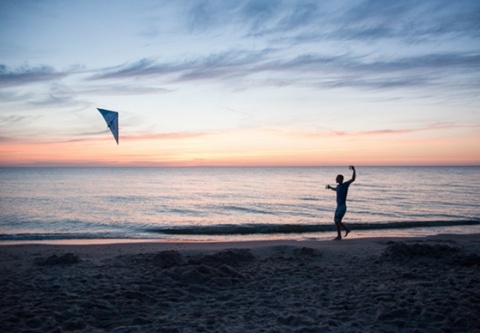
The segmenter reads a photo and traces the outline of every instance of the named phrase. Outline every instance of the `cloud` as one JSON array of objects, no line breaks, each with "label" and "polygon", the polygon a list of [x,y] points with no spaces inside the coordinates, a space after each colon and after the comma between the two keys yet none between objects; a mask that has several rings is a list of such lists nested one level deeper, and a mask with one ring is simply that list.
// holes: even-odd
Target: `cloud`
[{"label": "cloud", "polygon": [[55,83],[50,86],[49,92],[44,100],[36,102],[33,104],[42,105],[63,105],[72,103],[74,99],[75,95],[73,91],[68,87],[61,84]]},{"label": "cloud", "polygon": [[52,67],[48,66],[43,66],[33,67],[25,66],[18,68],[14,70],[8,68],[6,65],[0,64],[0,87],[9,87],[22,85],[29,84],[36,82],[40,82],[49,81],[65,77],[67,73],[62,73],[56,72]]},{"label": "cloud", "polygon": [[315,20],[319,16],[317,16],[319,8],[317,3],[313,2],[314,3],[303,3],[300,1],[295,4],[294,7],[287,11],[283,17],[279,21],[278,26],[278,30],[283,31],[289,31],[298,29],[302,28],[306,25],[311,25]]},{"label": "cloud", "polygon": [[93,76],[89,79],[95,80],[133,78],[140,77],[153,77],[173,81],[185,81],[236,76],[245,74],[244,71],[248,66],[253,66],[260,61],[270,52],[269,48],[261,51],[228,51],[220,53],[213,53],[209,55],[201,57],[196,57],[175,62],[160,63],[152,59],[145,58],[133,63],[118,66],[106,69],[104,72]]},{"label": "cloud", "polygon": [[455,53],[433,53],[426,55],[407,57],[391,60],[393,61],[383,61],[375,62],[361,66],[358,68],[373,69],[384,71],[406,70],[429,69],[459,69],[480,70],[480,53]]},{"label": "cloud", "polygon": [[[381,50],[388,50],[391,44],[396,48],[414,40],[429,39],[440,44],[447,38],[452,39],[459,35],[476,40],[480,37],[480,2],[466,0],[418,2],[411,0],[393,2],[369,0],[351,2],[347,1],[275,0],[242,0],[233,2],[206,0],[175,4],[175,17],[192,33],[185,38],[194,38],[201,33],[203,39],[223,41],[225,37],[230,37],[216,51],[209,54],[194,53],[190,55],[160,61],[154,55],[100,70],[90,77],[88,81],[142,79],[142,86],[129,83],[117,84],[111,90],[108,85],[83,89],[77,86],[76,93],[121,94],[135,95],[167,92],[171,91],[158,85],[206,81],[225,83],[234,88],[244,87],[246,81],[251,86],[261,85],[282,86],[292,85],[318,87],[331,89],[348,87],[367,89],[393,89],[401,87],[438,86],[446,83],[446,77],[470,72],[470,78],[459,80],[477,88],[480,68],[480,50],[470,46],[470,52],[453,51],[449,52],[441,51],[429,52],[428,46],[419,46],[408,56],[402,51],[403,56],[379,52],[368,48],[371,41],[388,41]],[[14,70],[0,64],[0,87],[12,86],[58,79],[84,68],[77,65],[66,72],[60,72],[49,66],[24,66]],[[69,95],[57,91],[49,96],[49,102],[65,102]],[[351,41],[365,46],[360,49],[346,45],[344,41]],[[157,30],[155,26],[148,27]]]},{"label": "cloud", "polygon": [[[215,133],[201,132],[170,132],[166,133],[144,132],[140,132],[138,133],[127,134],[125,135],[121,134],[120,137],[121,141],[160,141],[171,140],[175,141],[182,140],[187,140],[207,136]],[[78,136],[84,136],[85,138],[69,140],[64,142],[92,141],[97,141],[99,137],[92,138],[92,135],[97,136],[100,134],[107,134],[102,138],[100,140],[112,140],[109,130],[104,130],[99,132],[93,132],[78,134]]]},{"label": "cloud", "polygon": [[48,88],[48,90],[44,92],[38,92],[28,99],[28,105],[36,107],[60,108],[64,107],[68,107],[80,109],[87,108],[90,104],[90,102],[84,100],[80,100],[78,97],[82,97],[82,94],[76,87],[57,82],[54,82],[44,88]]},{"label": "cloud", "polygon": [[330,2],[330,8],[325,7],[317,12],[321,19],[312,22],[309,29],[297,36],[298,41],[321,40],[376,41],[396,40],[409,44],[421,41],[448,39],[453,39],[459,36],[463,37],[478,38],[480,27],[479,21],[480,11],[480,3],[471,0],[451,1],[446,0],[417,2],[413,0],[399,1],[386,1],[366,0],[355,3],[351,6],[346,6],[334,8]]},{"label": "cloud", "polygon": [[[31,141],[31,137],[27,135],[18,136],[6,135],[0,133],[0,142],[16,144],[26,143],[38,145],[53,144],[78,143],[84,143],[102,141],[115,141],[107,128],[105,130],[89,132],[75,133],[70,134],[71,139],[56,139],[51,137],[42,139],[37,137],[35,141]],[[179,141],[199,138],[217,134],[214,132],[180,132],[158,133],[146,133],[120,134],[120,142],[129,141],[127,142],[138,141]],[[19,122],[24,120],[19,118],[20,119],[4,119],[10,123],[14,122]],[[0,117],[0,125],[2,124],[2,120]]]},{"label": "cloud", "polygon": [[144,58],[132,63],[121,65],[106,69],[102,73],[95,75],[90,78],[92,80],[113,79],[117,79],[137,77],[160,76],[181,71],[194,65],[190,63],[167,63],[161,64],[157,63],[152,59]]},{"label": "cloud", "polygon": [[343,136],[357,137],[370,136],[378,136],[401,135],[430,131],[443,130],[451,130],[459,128],[474,128],[478,127],[478,124],[471,124],[467,125],[463,124],[447,123],[434,123],[422,127],[414,128],[400,128],[396,129],[388,128],[363,131],[346,131],[336,130],[314,131],[292,131],[288,133],[290,135],[309,138]]},{"label": "cloud", "polygon": [[224,109],[230,112],[244,116],[246,116],[250,118],[254,118],[255,116],[253,114],[246,112],[235,109],[229,107],[225,107]]},{"label": "cloud", "polygon": [[174,90],[152,86],[144,85],[120,84],[108,84],[110,85],[95,86],[97,87],[79,88],[81,94],[95,95],[99,95],[103,96],[108,95],[118,95],[122,96],[129,95],[160,94],[172,92]]},{"label": "cloud", "polygon": [[5,102],[3,103],[12,102],[19,102],[23,101],[32,97],[32,93],[23,93],[21,94],[17,92],[11,91],[1,91],[0,89],[0,101]]},{"label": "cloud", "polygon": [[[428,55],[411,56],[407,57],[371,59],[367,57],[342,54],[335,56],[309,53],[291,56],[282,56],[281,50],[266,49],[257,51],[236,50],[172,62],[158,62],[153,59],[142,59],[136,62],[110,68],[90,78],[94,80],[140,78],[156,79],[165,84],[182,82],[211,80],[236,85],[247,79],[253,84],[281,86],[288,85],[307,85],[325,88],[342,88],[347,87],[371,89],[390,89],[402,87],[415,87],[441,84],[442,76],[464,72],[471,74],[480,71],[480,54],[450,53],[435,53]],[[472,84],[478,84],[478,80],[472,80]],[[289,78],[286,82],[281,76]]]},{"label": "cloud", "polygon": [[446,0],[418,2],[413,0],[397,1],[386,1],[366,0],[353,2],[347,1],[321,1],[302,0],[292,1],[270,0],[248,0],[231,2],[204,0],[187,3],[185,22],[187,30],[198,33],[215,33],[218,29],[231,30],[246,37],[263,37],[302,42],[325,40],[343,40],[366,41],[385,40],[394,38],[408,43],[441,38],[455,38],[459,36],[468,36],[478,39],[480,27],[480,5],[478,1],[464,0],[454,1]]},{"label": "cloud", "polygon": [[424,78],[410,77],[388,78],[365,78],[349,77],[347,78],[328,79],[322,81],[317,84],[319,88],[354,88],[378,90],[390,89],[406,87],[406,88],[421,87],[434,84],[432,82]]},{"label": "cloud", "polygon": [[29,118],[30,117],[15,115],[3,115],[5,116],[0,116],[0,125],[10,125],[23,122],[25,120]]},{"label": "cloud", "polygon": [[170,133],[142,133],[134,134],[123,136],[123,140],[134,141],[141,141],[162,140],[182,140],[195,138],[202,137],[209,135],[212,133],[200,132],[172,132]]},{"label": "cloud", "polygon": [[186,25],[189,30],[193,32],[203,33],[213,31],[220,27],[228,27],[235,26],[246,32],[247,35],[258,35],[263,30],[273,25],[282,17],[282,13],[287,9],[283,1],[275,0],[258,0],[236,1],[223,1],[201,0],[187,3],[186,14]]}]

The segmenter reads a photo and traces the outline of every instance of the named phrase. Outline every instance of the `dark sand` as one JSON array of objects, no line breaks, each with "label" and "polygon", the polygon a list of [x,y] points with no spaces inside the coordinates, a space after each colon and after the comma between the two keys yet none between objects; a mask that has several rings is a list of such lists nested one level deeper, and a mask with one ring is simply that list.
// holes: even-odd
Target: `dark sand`
[{"label": "dark sand", "polygon": [[427,238],[391,238],[347,239],[341,242],[325,241],[284,241],[229,243],[148,243],[75,246],[63,245],[0,245],[0,332],[322,332],[480,332],[480,235],[441,235]]}]

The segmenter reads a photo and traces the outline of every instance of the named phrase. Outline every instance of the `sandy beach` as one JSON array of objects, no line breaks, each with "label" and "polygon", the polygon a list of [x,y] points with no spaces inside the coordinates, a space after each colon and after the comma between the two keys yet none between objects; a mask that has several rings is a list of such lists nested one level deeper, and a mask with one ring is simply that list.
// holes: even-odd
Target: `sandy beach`
[{"label": "sandy beach", "polygon": [[384,238],[346,239],[340,242],[328,241],[271,241],[224,243],[182,243],[160,242],[98,245],[0,245],[0,332],[288,332],[480,332],[480,235],[440,235],[425,238]]}]

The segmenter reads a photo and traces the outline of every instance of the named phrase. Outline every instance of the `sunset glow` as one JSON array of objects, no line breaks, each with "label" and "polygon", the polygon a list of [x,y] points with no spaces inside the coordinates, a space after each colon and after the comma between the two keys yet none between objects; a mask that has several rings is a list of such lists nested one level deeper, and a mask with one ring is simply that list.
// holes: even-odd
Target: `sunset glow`
[{"label": "sunset glow", "polygon": [[[480,5],[478,1],[377,2],[373,1],[175,1],[35,1],[19,0],[0,3],[0,102],[0,166],[279,166],[366,165],[480,165],[480,48],[478,20]],[[120,145],[116,144],[96,107],[118,111],[120,115]]]}]

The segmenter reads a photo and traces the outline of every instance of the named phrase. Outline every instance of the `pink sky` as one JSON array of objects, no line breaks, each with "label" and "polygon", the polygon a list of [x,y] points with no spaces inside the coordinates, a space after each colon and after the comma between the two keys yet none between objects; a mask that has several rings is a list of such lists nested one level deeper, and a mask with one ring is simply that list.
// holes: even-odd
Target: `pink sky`
[{"label": "pink sky", "polygon": [[[480,165],[480,32],[478,22],[480,2],[471,0],[429,0],[418,3],[405,1],[337,0],[313,1],[194,1],[118,0],[113,2],[93,1],[21,1],[0,1],[0,166],[92,166],[111,165],[116,166],[289,165]],[[120,116],[120,145],[116,145],[97,108],[119,111]]]},{"label": "pink sky", "polygon": [[120,136],[120,144],[117,146],[110,133],[106,132],[94,139],[89,139],[32,143],[27,141],[8,142],[0,145],[1,166],[208,166],[212,165],[225,166],[313,166],[354,164],[359,165],[480,165],[480,154],[477,129],[472,129],[469,137],[463,132],[459,135],[452,134],[447,138],[435,135],[435,130],[422,137],[406,133],[359,133],[349,134],[319,133],[296,133],[273,131],[256,131],[246,130],[222,133],[151,136]]}]

